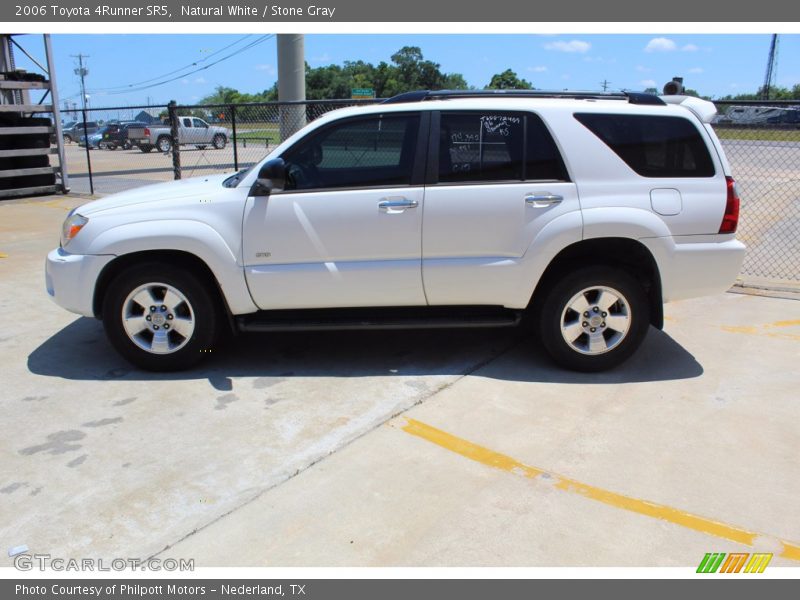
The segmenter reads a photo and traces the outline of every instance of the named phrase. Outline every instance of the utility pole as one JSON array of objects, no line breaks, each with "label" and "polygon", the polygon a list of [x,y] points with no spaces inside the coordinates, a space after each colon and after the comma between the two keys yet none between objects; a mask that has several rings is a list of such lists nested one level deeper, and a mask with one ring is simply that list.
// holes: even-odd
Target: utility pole
[{"label": "utility pole", "polygon": [[86,108],[86,99],[85,80],[85,76],[89,73],[88,69],[84,67],[83,60],[85,58],[89,58],[88,55],[79,54],[77,55],[70,55],[73,57],[78,59],[79,63],[79,68],[74,69],[74,73],[80,77],[80,81],[82,104],[83,111],[85,112]]},{"label": "utility pole", "polygon": [[605,92],[607,91],[609,86],[612,82],[610,82],[604,79],[600,84],[602,87],[603,92]]},{"label": "utility pole", "polygon": [[79,63],[79,67],[74,70],[75,74],[79,75],[81,85],[82,115],[86,155],[90,188],[90,194],[94,194],[90,155],[90,148],[87,124],[85,77],[90,72],[83,66],[83,59],[90,57],[87,55],[80,54],[71,56],[78,58]]}]

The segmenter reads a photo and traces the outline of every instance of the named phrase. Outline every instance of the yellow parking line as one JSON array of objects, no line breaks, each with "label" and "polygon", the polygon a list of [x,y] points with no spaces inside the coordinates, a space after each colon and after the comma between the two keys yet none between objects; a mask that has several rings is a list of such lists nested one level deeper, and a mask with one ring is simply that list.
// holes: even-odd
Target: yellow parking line
[{"label": "yellow parking line", "polygon": [[720,328],[726,332],[753,335],[759,335],[774,338],[800,341],[800,335],[773,330],[788,327],[800,327],[800,320],[782,320],[755,326],[734,326],[724,325]]},{"label": "yellow parking line", "polygon": [[0,259],[5,258],[9,257],[8,256],[8,254],[0,252]]},{"label": "yellow parking line", "polygon": [[[513,458],[478,445],[411,418],[406,418],[406,423],[402,427],[403,431],[482,464],[501,470],[521,475],[530,479],[546,478],[548,483],[560,490],[581,495],[585,497],[614,507],[670,522],[684,527],[746,545],[752,546],[760,534],[664,505],[623,495],[574,480],[543,469],[527,465]],[[779,539],[782,546],[781,557],[793,560],[800,561],[800,545]]]}]

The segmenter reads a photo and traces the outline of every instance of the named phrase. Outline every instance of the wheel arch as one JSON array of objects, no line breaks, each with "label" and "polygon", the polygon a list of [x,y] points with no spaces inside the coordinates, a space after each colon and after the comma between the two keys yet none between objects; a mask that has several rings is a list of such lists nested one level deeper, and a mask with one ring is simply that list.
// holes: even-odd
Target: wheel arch
[{"label": "wheel arch", "polygon": [[102,307],[105,296],[112,281],[121,273],[129,267],[146,262],[156,262],[170,264],[196,273],[207,285],[212,286],[215,291],[215,295],[226,322],[233,328],[233,317],[225,294],[218,280],[207,263],[197,256],[189,252],[181,250],[146,250],[120,255],[110,262],[102,269],[96,281],[92,303],[94,315],[102,319]]},{"label": "wheel arch", "polygon": [[663,329],[663,305],[661,277],[657,262],[648,248],[640,242],[631,238],[609,237],[582,240],[565,247],[551,260],[535,287],[529,306],[537,308],[544,295],[542,291],[547,289],[564,273],[579,267],[595,264],[601,264],[605,266],[615,266],[625,269],[641,283],[648,297],[651,324],[659,329]]}]

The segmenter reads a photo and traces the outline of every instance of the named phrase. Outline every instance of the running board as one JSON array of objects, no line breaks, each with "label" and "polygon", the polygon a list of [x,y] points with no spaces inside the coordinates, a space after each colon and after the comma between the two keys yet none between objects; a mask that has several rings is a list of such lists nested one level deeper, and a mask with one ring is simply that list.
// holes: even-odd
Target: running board
[{"label": "running board", "polygon": [[522,315],[521,311],[492,306],[440,306],[432,307],[341,308],[324,309],[272,310],[237,316],[235,320],[237,330],[243,332],[263,332],[373,329],[408,329],[512,327],[518,325]]}]

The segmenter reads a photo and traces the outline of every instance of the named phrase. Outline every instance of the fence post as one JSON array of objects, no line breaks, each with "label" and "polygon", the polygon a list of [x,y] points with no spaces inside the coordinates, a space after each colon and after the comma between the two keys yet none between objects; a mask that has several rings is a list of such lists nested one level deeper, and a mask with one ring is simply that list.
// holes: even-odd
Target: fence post
[{"label": "fence post", "polygon": [[179,138],[179,126],[175,100],[171,100],[168,105],[168,117],[170,121],[170,133],[172,141],[172,156],[174,179],[177,180],[181,179],[180,141]]},{"label": "fence post", "polygon": [[233,154],[234,160],[234,170],[237,171],[239,170],[238,161],[237,138],[236,111],[236,107],[235,104],[230,106],[232,129]]},{"label": "fence post", "polygon": [[[91,164],[88,129],[87,122],[87,114],[84,101],[84,105],[82,109],[83,127],[85,144],[87,165],[90,190],[90,194],[94,195],[93,177]],[[63,143],[62,139],[61,143]]]}]

